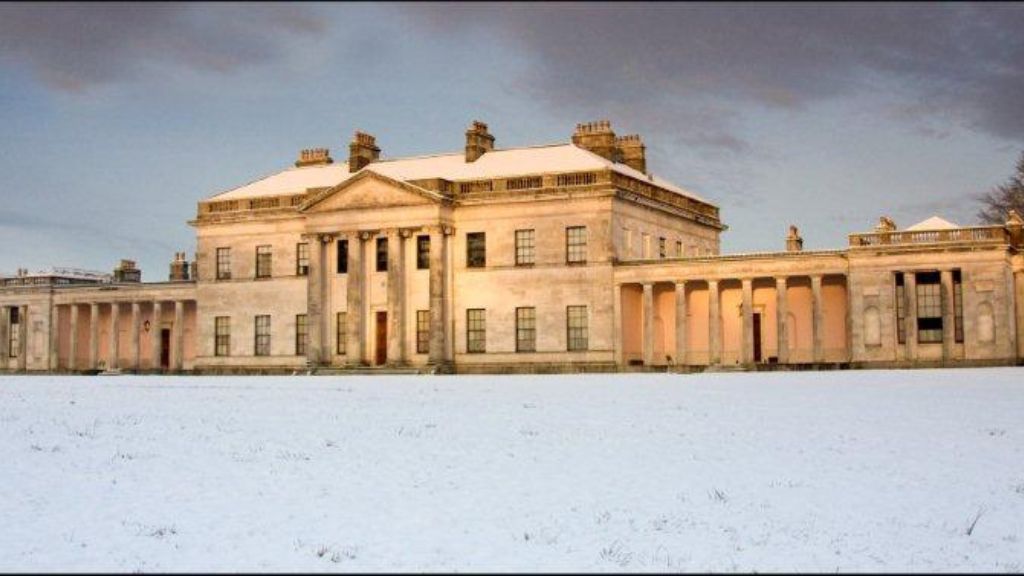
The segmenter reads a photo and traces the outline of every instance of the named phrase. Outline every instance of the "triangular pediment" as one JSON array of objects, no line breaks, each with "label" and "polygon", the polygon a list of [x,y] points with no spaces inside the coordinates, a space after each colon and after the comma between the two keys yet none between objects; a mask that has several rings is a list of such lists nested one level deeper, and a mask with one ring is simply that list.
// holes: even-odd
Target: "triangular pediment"
[{"label": "triangular pediment", "polygon": [[333,187],[319,192],[305,202],[300,208],[301,212],[315,213],[359,209],[376,209],[394,207],[436,204],[446,202],[446,198],[438,193],[414,186],[368,170],[364,170]]}]

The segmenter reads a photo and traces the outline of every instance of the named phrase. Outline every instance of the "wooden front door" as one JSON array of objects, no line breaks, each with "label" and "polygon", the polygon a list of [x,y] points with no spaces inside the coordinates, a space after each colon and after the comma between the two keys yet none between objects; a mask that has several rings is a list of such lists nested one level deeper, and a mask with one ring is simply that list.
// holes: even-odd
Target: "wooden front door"
[{"label": "wooden front door", "polygon": [[168,370],[170,367],[170,356],[171,334],[171,329],[162,329],[160,337],[161,342],[160,359],[160,366],[162,370]]},{"label": "wooden front door", "polygon": [[753,348],[754,362],[762,362],[762,349],[761,326],[761,313],[753,313]]},{"label": "wooden front door", "polygon": [[375,340],[376,344],[375,365],[382,365],[386,363],[387,359],[387,312],[376,312],[376,336]]}]

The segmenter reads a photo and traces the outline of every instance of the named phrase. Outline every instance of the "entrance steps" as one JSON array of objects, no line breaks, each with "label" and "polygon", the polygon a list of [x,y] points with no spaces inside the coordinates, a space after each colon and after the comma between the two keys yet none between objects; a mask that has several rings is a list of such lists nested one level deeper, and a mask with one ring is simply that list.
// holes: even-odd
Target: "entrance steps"
[{"label": "entrance steps", "polygon": [[317,376],[367,375],[407,375],[428,374],[432,372],[428,369],[422,369],[414,367],[389,367],[385,366],[377,367],[365,366],[367,367],[332,367],[318,368],[309,372],[309,374]]}]

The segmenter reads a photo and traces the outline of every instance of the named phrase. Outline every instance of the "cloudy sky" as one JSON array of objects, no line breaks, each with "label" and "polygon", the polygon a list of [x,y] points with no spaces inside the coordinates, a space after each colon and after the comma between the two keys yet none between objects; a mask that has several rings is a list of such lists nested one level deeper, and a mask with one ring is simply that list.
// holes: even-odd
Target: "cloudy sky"
[{"label": "cloudy sky", "polygon": [[576,122],[608,118],[619,133],[639,133],[646,139],[649,169],[719,204],[729,229],[722,238],[725,252],[781,249],[788,224],[799,225],[808,249],[843,247],[849,232],[870,230],[883,213],[903,227],[937,213],[965,225],[975,222],[974,195],[1006,180],[1024,144],[1024,6],[996,4],[821,5],[409,4],[139,4],[135,5],[3,4],[0,8],[0,240],[0,272],[60,265],[109,271],[121,257],[137,259],[147,280],[163,280],[174,251],[195,252],[194,231],[187,225],[200,199],[287,167],[301,148],[324,146],[343,159],[353,129],[371,132],[387,157],[462,150],[465,129],[473,118],[487,122],[501,147],[568,141]]}]

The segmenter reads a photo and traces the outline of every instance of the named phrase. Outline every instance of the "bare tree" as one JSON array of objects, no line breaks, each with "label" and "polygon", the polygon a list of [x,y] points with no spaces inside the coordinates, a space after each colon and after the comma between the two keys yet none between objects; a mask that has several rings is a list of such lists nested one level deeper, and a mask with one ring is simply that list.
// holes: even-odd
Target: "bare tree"
[{"label": "bare tree", "polygon": [[1021,156],[1017,163],[1015,174],[1011,176],[1006,183],[998,186],[989,192],[978,195],[977,199],[982,205],[977,214],[978,218],[985,224],[1002,224],[1006,222],[1009,210],[1014,210],[1019,214],[1024,215],[1024,151]]}]

